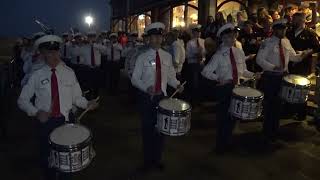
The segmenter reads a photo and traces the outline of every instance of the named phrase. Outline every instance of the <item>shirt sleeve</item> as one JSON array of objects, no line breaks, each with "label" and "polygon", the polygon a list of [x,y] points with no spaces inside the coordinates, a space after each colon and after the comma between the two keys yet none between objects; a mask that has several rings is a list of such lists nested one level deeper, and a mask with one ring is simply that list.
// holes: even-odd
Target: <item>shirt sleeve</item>
[{"label": "shirt sleeve", "polygon": [[36,79],[35,75],[32,75],[25,86],[23,88],[17,102],[20,109],[27,113],[29,117],[30,116],[36,116],[37,113],[39,109],[38,109],[32,104],[30,100],[34,96],[36,87]]},{"label": "shirt sleeve", "polygon": [[176,88],[177,88],[177,87],[180,83],[181,82],[177,80],[176,77],[176,72],[172,63],[172,56],[170,56],[169,65],[168,80],[168,84],[173,87]]},{"label": "shirt sleeve", "polygon": [[73,96],[72,101],[73,99],[73,104],[78,107],[84,109],[86,109],[88,105],[88,103],[87,99],[82,96],[82,91],[75,75],[73,71],[74,81],[72,89],[73,91]]},{"label": "shirt sleeve", "polygon": [[186,50],[186,55],[188,59],[191,58],[192,58],[192,53],[191,40],[187,43]]},{"label": "shirt sleeve", "polygon": [[264,70],[267,70],[272,71],[275,67],[276,66],[272,64],[267,61],[268,54],[269,50],[268,52],[268,48],[265,41],[261,46],[258,52],[256,60],[257,64]]},{"label": "shirt sleeve", "polygon": [[246,58],[243,50],[241,49],[239,49],[239,54],[240,58],[239,59],[240,67],[242,67],[242,76],[245,78],[252,78],[254,75],[254,73],[248,70],[246,64]]},{"label": "shirt sleeve", "polygon": [[289,61],[295,62],[299,62],[302,61],[302,56],[301,54],[297,54],[295,50],[293,48],[290,42],[288,41],[286,44],[287,50],[289,54]]},{"label": "shirt sleeve", "polygon": [[143,68],[144,57],[145,56],[141,55],[137,58],[136,62],[133,72],[132,76],[131,81],[133,85],[134,86],[139,89],[145,92],[147,92],[147,88],[148,88],[144,82],[142,80],[142,73],[144,66]]},{"label": "shirt sleeve", "polygon": [[173,56],[172,56],[174,64],[176,65],[180,64],[179,59],[181,55],[179,54],[181,54],[180,50],[181,52],[179,45],[175,44],[173,46]]},{"label": "shirt sleeve", "polygon": [[218,67],[218,57],[217,59],[215,54],[211,59],[209,63],[206,65],[201,73],[204,77],[210,80],[218,80],[218,76],[216,71]]}]

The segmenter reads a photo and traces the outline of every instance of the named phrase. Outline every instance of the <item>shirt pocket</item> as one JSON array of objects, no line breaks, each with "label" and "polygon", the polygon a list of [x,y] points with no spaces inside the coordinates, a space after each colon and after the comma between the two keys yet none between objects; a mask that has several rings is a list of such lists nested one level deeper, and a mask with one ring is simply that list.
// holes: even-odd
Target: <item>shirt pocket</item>
[{"label": "shirt pocket", "polygon": [[153,77],[155,73],[156,69],[156,62],[153,60],[148,60],[150,61],[145,61],[143,64],[143,76],[149,78],[149,77]]}]

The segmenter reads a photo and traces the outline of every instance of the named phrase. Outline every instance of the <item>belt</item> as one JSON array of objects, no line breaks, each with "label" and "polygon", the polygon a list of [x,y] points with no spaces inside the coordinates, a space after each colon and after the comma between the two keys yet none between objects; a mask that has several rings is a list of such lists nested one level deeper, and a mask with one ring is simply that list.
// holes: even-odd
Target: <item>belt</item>
[{"label": "belt", "polygon": [[268,75],[281,76],[282,76],[286,74],[287,74],[287,72],[283,72],[271,71],[264,71],[263,74]]}]

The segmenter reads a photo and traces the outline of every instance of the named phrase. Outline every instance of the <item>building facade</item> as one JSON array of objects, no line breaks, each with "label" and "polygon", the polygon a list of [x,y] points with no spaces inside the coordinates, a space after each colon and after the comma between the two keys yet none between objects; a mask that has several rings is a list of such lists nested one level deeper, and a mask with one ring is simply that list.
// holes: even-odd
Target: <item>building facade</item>
[{"label": "building facade", "polygon": [[296,3],[298,4],[306,0],[111,0],[111,5],[113,10],[112,17],[111,30],[116,31],[137,32],[141,34],[146,26],[152,22],[157,21],[163,22],[168,30],[175,27],[187,27],[191,24],[197,24],[195,23],[206,24],[208,15],[214,16],[218,11],[222,12],[225,17],[230,14],[235,17],[237,12],[242,11],[247,11],[249,6],[252,4],[257,4],[261,7],[269,7],[271,8],[278,7],[278,4]]}]

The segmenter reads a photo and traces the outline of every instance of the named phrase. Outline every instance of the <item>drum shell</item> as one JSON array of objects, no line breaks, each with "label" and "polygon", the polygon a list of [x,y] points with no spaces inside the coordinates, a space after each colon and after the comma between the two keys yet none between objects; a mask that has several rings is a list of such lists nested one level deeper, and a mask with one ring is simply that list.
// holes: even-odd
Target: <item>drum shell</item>
[{"label": "drum shell", "polygon": [[[157,108],[157,125],[158,130],[163,134],[170,136],[180,136],[184,135],[188,132],[189,132],[191,125],[191,112],[192,108],[191,106],[186,110],[181,111],[177,111],[165,109],[159,106]],[[171,126],[171,124],[173,121],[177,121],[176,123],[178,128],[174,129],[178,132],[173,132],[173,129],[172,129],[168,128],[167,130],[163,130],[160,126],[162,126],[163,117],[168,117],[170,121],[169,126]],[[184,132],[180,131],[179,130],[181,124],[177,122],[181,122],[181,119],[184,119],[184,122],[182,123],[186,123],[185,130]]]},{"label": "drum shell", "polygon": [[[49,144],[51,148],[50,153],[51,151],[50,156],[51,160],[50,162],[52,167],[53,167],[62,172],[68,173],[72,173],[80,171],[87,167],[91,162],[93,158],[92,154],[93,148],[92,141],[93,137],[90,131],[89,130],[90,133],[87,139],[84,141],[78,144],[74,145],[62,145],[54,143],[50,138],[51,136],[50,134],[49,139]],[[81,163],[73,164],[72,159],[73,161],[72,156],[74,154],[80,154],[81,156]],[[84,150],[87,149],[88,157],[86,160],[87,162],[85,165],[82,158],[83,156],[83,150]],[[58,156],[59,162],[57,166],[56,164],[56,158],[53,162],[52,159],[52,154],[54,153],[58,153],[59,158]],[[63,155],[67,154],[68,156],[63,160],[68,161],[68,164],[62,164],[60,160]],[[64,167],[69,167],[67,168],[62,168]]]},{"label": "drum shell", "polygon": [[[245,121],[248,120],[255,120],[262,116],[262,110],[263,106],[262,105],[264,97],[263,93],[261,91],[261,96],[253,97],[241,96],[233,92],[229,111],[233,117],[238,118]],[[257,109],[256,108],[256,113],[251,113],[249,117],[248,116],[244,117],[244,114],[249,114],[249,110],[247,113],[241,111],[241,112],[237,113],[233,111],[234,104],[235,104],[237,100],[239,101],[240,99],[241,103],[241,110],[242,110],[245,103],[249,103],[251,105],[247,107],[252,107],[252,104],[255,104]],[[252,115],[255,114],[257,115]]]},{"label": "drum shell", "polygon": [[[306,102],[308,98],[308,94],[311,86],[311,84],[306,85],[304,86],[297,84],[293,84],[288,82],[284,80],[283,80],[281,89],[280,94],[281,92],[280,96],[282,99],[291,104],[301,104]],[[295,92],[296,90],[300,90],[300,91],[303,96],[305,97],[301,97],[301,100],[295,100],[292,98],[287,97],[286,92],[288,91],[285,91],[285,87],[290,88]],[[302,93],[302,91],[307,91],[304,94],[304,95]]]}]

